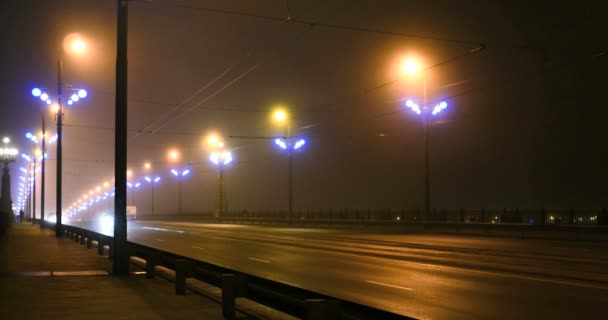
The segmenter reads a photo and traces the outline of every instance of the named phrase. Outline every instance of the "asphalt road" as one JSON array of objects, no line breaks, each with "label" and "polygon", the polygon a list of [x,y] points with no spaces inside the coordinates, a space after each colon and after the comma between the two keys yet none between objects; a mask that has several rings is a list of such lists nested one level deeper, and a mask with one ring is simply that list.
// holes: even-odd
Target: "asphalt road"
[{"label": "asphalt road", "polygon": [[[422,235],[377,234],[358,231],[276,228],[249,226],[203,224],[183,222],[137,222],[129,224],[129,241],[142,244],[332,296],[420,319],[595,319],[605,317],[608,300],[608,244],[600,243]],[[111,228],[106,230],[96,225],[96,231],[111,233]]]}]

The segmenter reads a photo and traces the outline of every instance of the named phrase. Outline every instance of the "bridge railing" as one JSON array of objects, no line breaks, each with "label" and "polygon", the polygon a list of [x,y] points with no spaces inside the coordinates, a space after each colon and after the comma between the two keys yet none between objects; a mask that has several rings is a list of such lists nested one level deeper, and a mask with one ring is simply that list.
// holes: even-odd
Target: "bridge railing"
[{"label": "bridge railing", "polygon": [[[176,294],[184,294],[186,278],[193,278],[218,287],[222,289],[222,306],[224,317],[233,318],[235,314],[235,299],[240,298],[245,298],[258,303],[302,319],[412,319],[407,317],[348,301],[267,279],[181,255],[136,243],[128,242],[128,252],[131,257],[138,257],[145,260],[144,266],[148,277],[153,277],[159,266],[175,270],[175,278]],[[111,259],[112,256],[113,237],[75,226],[63,225],[64,235],[89,248],[96,246],[98,254],[104,254],[106,246]],[[45,224],[50,228],[54,224],[47,222]]]}]

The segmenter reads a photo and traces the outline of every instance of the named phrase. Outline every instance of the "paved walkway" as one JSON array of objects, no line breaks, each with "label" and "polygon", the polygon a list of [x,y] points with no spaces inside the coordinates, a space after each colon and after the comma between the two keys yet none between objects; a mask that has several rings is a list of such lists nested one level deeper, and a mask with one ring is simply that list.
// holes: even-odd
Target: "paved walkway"
[{"label": "paved walkway", "polygon": [[41,231],[38,225],[33,226],[29,223],[15,223],[0,241],[0,318],[4,320],[13,319],[113,319],[222,319],[221,305],[202,296],[192,293],[182,296],[175,296],[173,284],[160,278],[145,279],[145,276],[133,275],[126,277],[116,277],[108,274],[111,270],[111,262],[106,255],[99,256],[96,249],[88,249],[68,238],[57,239],[52,231]]}]

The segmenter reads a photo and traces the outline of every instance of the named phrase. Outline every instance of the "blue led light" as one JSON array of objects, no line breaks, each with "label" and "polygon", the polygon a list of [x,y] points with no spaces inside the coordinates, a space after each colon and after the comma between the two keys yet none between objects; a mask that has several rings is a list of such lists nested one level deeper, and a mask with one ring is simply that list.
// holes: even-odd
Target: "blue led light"
[{"label": "blue led light", "polygon": [[33,88],[31,92],[34,97],[38,97],[42,94],[42,90],[38,88]]},{"label": "blue led light", "polygon": [[296,150],[303,146],[304,144],[305,146],[306,141],[304,139],[300,139],[299,142],[298,140],[294,146],[294,150]]}]

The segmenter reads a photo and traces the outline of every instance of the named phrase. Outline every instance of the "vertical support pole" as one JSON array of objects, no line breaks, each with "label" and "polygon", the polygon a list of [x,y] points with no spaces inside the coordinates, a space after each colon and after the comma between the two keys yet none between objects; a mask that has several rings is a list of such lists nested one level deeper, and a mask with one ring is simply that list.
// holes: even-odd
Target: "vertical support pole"
[{"label": "vertical support pole", "polygon": [[146,278],[151,279],[155,277],[155,266],[159,263],[160,259],[156,254],[152,253],[150,253],[146,258]]},{"label": "vertical support pole", "polygon": [[90,235],[87,235],[86,242],[86,247],[88,248],[92,248],[92,239]]},{"label": "vertical support pole", "polygon": [[430,191],[430,152],[429,148],[430,144],[430,128],[428,112],[427,97],[427,82],[426,75],[425,73],[423,82],[424,88],[423,87],[424,95],[424,104],[425,126],[425,152],[424,156],[425,166],[425,211],[423,219],[423,222],[427,222],[430,217],[431,204]]},{"label": "vertical support pole", "polygon": [[44,214],[45,200],[45,159],[46,150],[45,141],[46,137],[45,118],[43,111],[42,120],[42,127],[41,150],[42,154],[41,165],[41,192],[40,207],[41,205],[40,212],[40,221],[41,219],[40,228],[44,229],[45,218]]},{"label": "vertical support pole", "polygon": [[97,241],[97,251],[98,255],[103,255],[104,251],[104,241],[102,237],[99,237]]},{"label": "vertical support pole", "polygon": [[127,220],[126,216],[127,194],[126,186],[127,180],[126,174],[127,168],[127,36],[128,4],[128,0],[117,0],[117,51],[116,74],[116,97],[115,101],[116,107],[115,118],[115,192],[114,237],[111,249],[114,255],[113,264],[113,273],[117,275],[127,275],[129,271],[129,265],[127,249]]},{"label": "vertical support pole", "polygon": [[340,305],[339,300],[312,299],[311,299],[306,299],[306,320],[336,320],[340,318]]},{"label": "vertical support pole", "polygon": [[33,156],[33,167],[32,176],[33,180],[32,187],[32,218],[33,216],[32,224],[36,224],[36,155],[34,151]]},{"label": "vertical support pole", "polygon": [[175,262],[175,283],[176,295],[185,295],[186,289],[186,280],[189,270],[189,262],[183,259],[177,259]]},{"label": "vertical support pole", "polygon": [[289,219],[290,221],[294,219],[293,214],[293,201],[292,180],[292,173],[293,151],[293,147],[290,143],[288,146],[288,189],[288,209]]},{"label": "vertical support pole", "polygon": [[234,319],[236,316],[236,298],[246,296],[247,292],[246,278],[242,275],[228,274],[221,275],[222,291],[222,312],[224,317],[230,319]]},{"label": "vertical support pole", "polygon": [[56,237],[62,237],[62,126],[63,116],[62,93],[62,86],[63,86],[61,77],[62,73],[62,67],[61,50],[60,52],[58,62],[58,91],[57,101],[59,108],[57,115],[57,137],[58,135],[56,151],[57,152],[56,171],[56,220],[55,225]]}]

